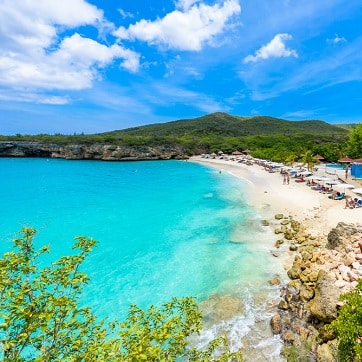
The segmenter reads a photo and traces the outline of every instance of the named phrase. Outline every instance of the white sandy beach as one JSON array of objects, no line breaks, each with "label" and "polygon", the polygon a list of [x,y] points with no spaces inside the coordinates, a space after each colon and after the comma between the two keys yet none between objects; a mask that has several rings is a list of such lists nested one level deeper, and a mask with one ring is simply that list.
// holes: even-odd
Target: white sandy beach
[{"label": "white sandy beach", "polygon": [[[203,158],[196,156],[190,159],[189,161],[201,163],[217,169],[222,173],[226,172],[246,181],[249,186],[247,198],[250,204],[258,210],[262,216],[268,218],[277,213],[281,213],[290,216],[304,224],[308,229],[316,234],[325,235],[340,222],[353,223],[362,223],[362,207],[353,209],[349,208],[345,209],[345,200],[333,200],[328,198],[328,195],[312,190],[305,183],[297,183],[294,178],[290,178],[290,184],[283,184],[283,177],[279,172],[273,173],[269,173],[262,167],[258,165],[248,165],[231,160]],[[356,187],[361,187],[361,181],[348,179],[347,182],[352,184]],[[355,197],[359,197],[350,190],[346,190],[346,194]],[[324,168],[321,167],[317,174],[324,175]]]}]

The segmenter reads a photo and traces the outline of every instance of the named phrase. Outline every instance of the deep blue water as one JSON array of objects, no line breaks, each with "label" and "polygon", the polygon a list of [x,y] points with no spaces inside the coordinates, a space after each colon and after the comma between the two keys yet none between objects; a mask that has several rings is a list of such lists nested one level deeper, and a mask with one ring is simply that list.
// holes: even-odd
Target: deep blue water
[{"label": "deep blue water", "polygon": [[[174,296],[194,296],[200,301],[216,293],[235,296],[246,299],[256,291],[265,287],[266,281],[275,270],[269,251],[268,236],[260,228],[259,217],[246,203],[243,186],[240,181],[225,173],[220,174],[215,170],[194,163],[182,161],[130,162],[73,161],[50,159],[18,159],[6,158],[0,160],[0,199],[2,203],[0,210],[0,252],[8,250],[21,227],[27,225],[37,229],[36,245],[51,245],[51,252],[44,264],[70,252],[75,236],[84,235],[95,238],[99,243],[85,263],[83,269],[92,279],[84,291],[83,302],[90,305],[99,316],[121,319],[126,315],[129,304],[134,303],[144,308],[150,305],[164,303]],[[247,323],[255,323],[249,318]]]}]

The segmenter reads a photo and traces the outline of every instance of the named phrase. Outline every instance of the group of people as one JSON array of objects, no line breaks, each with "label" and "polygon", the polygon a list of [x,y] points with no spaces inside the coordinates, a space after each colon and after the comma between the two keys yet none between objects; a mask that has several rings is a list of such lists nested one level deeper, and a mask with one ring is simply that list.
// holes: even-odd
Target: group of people
[{"label": "group of people", "polygon": [[351,208],[362,207],[362,200],[360,201],[359,199],[350,197],[346,197],[345,200],[345,209],[347,208]]}]

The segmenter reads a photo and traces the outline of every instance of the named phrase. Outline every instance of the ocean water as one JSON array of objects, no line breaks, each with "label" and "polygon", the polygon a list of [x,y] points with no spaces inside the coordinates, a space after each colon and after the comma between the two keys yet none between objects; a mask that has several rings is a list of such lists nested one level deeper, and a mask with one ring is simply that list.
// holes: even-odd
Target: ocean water
[{"label": "ocean water", "polygon": [[201,346],[221,332],[228,334],[234,348],[245,349],[245,361],[279,361],[280,340],[270,334],[269,321],[278,298],[278,289],[268,285],[267,281],[277,274],[282,274],[283,270],[270,253],[275,239],[271,230],[261,226],[260,217],[246,202],[244,184],[232,176],[201,165],[183,161],[131,162],[73,161],[51,159],[0,159],[0,195],[2,203],[0,210],[0,252],[8,250],[21,227],[30,226],[37,230],[36,245],[51,245],[51,252],[43,262],[50,262],[62,255],[70,254],[75,235],[83,235],[95,238],[99,243],[85,263],[83,269],[91,279],[84,292],[82,301],[90,306],[99,317],[122,320],[126,315],[131,302],[145,309],[152,304],[159,305],[176,296],[195,296],[199,302],[211,300],[215,295],[239,299],[243,309],[226,321],[216,317],[207,323],[201,337],[195,343]]}]

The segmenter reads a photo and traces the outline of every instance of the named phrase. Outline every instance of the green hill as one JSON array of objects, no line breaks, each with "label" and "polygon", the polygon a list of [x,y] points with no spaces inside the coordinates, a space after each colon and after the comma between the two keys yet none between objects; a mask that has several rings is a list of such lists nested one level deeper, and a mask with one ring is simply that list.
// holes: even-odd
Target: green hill
[{"label": "green hill", "polygon": [[104,133],[104,135],[120,136],[124,135],[154,137],[166,137],[170,136],[175,137],[187,135],[193,135],[197,136],[208,135],[214,135],[238,137],[254,135],[274,135],[278,134],[287,135],[292,135],[298,133],[333,135],[337,135],[344,137],[349,131],[329,124],[325,122],[313,120],[309,121],[291,121],[265,116],[243,117],[230,115],[225,113],[214,113],[199,118],[179,120],[171,122],[142,126],[123,130]]},{"label": "green hill", "polygon": [[0,140],[29,141],[34,141],[44,144],[79,145],[105,144],[138,149],[156,146],[166,150],[177,148],[182,154],[187,155],[216,152],[220,150],[227,152],[237,150],[250,149],[253,156],[277,160],[285,160],[292,157],[298,159],[307,150],[311,150],[316,154],[320,154],[330,161],[336,161],[342,153],[350,131],[350,128],[332,125],[319,120],[290,121],[282,119],[264,116],[244,117],[231,115],[224,113],[215,113],[192,119],[184,119],[171,122],[147,125],[143,126],[90,135],[37,135],[33,136],[25,135],[20,135],[8,137],[0,137]]}]

